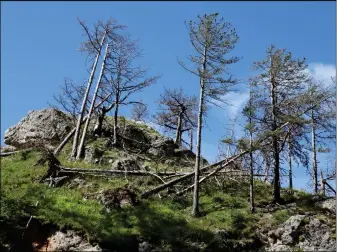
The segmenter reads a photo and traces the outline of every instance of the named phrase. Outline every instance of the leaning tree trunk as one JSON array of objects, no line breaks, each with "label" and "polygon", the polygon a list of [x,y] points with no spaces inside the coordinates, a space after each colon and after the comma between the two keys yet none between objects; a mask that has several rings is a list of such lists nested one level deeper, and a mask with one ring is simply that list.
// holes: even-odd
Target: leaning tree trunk
[{"label": "leaning tree trunk", "polygon": [[311,111],[312,133],[312,150],[313,160],[312,175],[314,186],[314,193],[317,193],[318,191],[318,181],[317,176],[318,178],[317,171],[317,164],[316,147],[316,136],[314,119],[313,108]]},{"label": "leaning tree trunk", "polygon": [[85,110],[86,105],[91,86],[92,83],[94,78],[94,74],[96,70],[101,51],[101,49],[104,43],[106,35],[106,31],[103,36],[102,40],[100,44],[99,50],[97,53],[95,60],[89,79],[87,87],[83,100],[79,117],[77,122],[73,143],[71,155],[72,158],[75,158],[77,155],[78,142],[80,133],[80,129]]},{"label": "leaning tree trunk", "polygon": [[105,68],[106,59],[108,54],[109,44],[107,43],[104,56],[100,73],[93,96],[91,104],[88,115],[88,118],[86,122],[84,127],[80,144],[78,148],[76,159],[80,159],[83,155],[84,149],[84,145],[87,132],[91,117],[92,114],[94,109],[94,105],[96,100],[97,94],[100,87],[101,82],[102,78]]},{"label": "leaning tree trunk", "polygon": [[196,158],[195,170],[194,185],[193,203],[191,215],[195,217],[196,217],[200,216],[199,207],[199,173],[200,165],[201,147],[201,143],[202,121],[203,108],[204,98],[204,92],[205,84],[204,80],[205,76],[204,76],[206,68],[206,46],[204,49],[203,61],[202,70],[202,74],[200,78],[200,98],[199,102],[198,121],[197,137]]}]

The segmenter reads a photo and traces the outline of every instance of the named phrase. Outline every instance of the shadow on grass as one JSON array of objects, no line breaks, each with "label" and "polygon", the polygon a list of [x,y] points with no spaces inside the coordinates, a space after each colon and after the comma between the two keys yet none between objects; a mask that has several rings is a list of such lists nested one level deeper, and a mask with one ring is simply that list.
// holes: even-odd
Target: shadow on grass
[{"label": "shadow on grass", "polygon": [[109,249],[116,251],[138,251],[138,246],[141,241],[147,241],[164,252],[166,248],[170,251],[200,251],[199,244],[203,243],[208,244],[213,238],[213,233],[191,225],[185,220],[183,216],[179,216],[173,209],[160,202],[152,202],[144,201],[133,207],[128,207],[108,212],[97,202],[93,200],[84,201],[78,197],[70,198],[57,189],[53,189],[46,193],[46,188],[40,187],[30,188],[28,194],[34,198],[40,196],[40,203],[34,214],[45,223],[56,224],[64,230],[68,229],[72,229],[87,237],[94,243],[98,243],[102,248]]}]

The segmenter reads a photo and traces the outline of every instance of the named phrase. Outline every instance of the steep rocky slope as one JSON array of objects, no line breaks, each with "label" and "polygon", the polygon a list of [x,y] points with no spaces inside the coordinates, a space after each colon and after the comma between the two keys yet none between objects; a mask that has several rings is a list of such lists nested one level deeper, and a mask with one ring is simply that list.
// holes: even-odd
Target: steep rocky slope
[{"label": "steep rocky slope", "polygon": [[[175,192],[190,184],[191,179],[157,194],[148,199],[142,199],[138,196],[143,192],[167,181],[171,178],[151,176],[135,176],[123,173],[106,175],[110,170],[147,172],[154,174],[192,171],[195,158],[193,152],[176,147],[172,140],[163,136],[149,126],[120,118],[120,134],[126,136],[121,147],[115,148],[111,146],[111,118],[107,118],[104,137],[90,136],[87,142],[84,161],[72,161],[68,159],[72,143],[65,146],[58,158],[62,166],[74,169],[77,168],[107,171],[103,173],[91,173],[81,172],[65,174],[52,187],[49,180],[40,181],[48,169],[48,165],[36,164],[42,154],[37,150],[1,158],[2,186],[2,200],[0,222],[0,243],[4,251],[53,251],[57,250],[70,251],[258,251],[307,251],[311,250],[332,251],[336,250],[335,200],[307,194],[296,190],[292,196],[286,191],[282,191],[282,197],[286,200],[284,205],[271,205],[271,187],[256,179],[255,184],[256,213],[249,214],[249,184],[245,176],[235,177],[229,180],[229,175],[223,174],[201,186],[200,205],[203,216],[197,219],[190,217],[192,201],[191,193],[178,197]],[[35,139],[45,137],[45,129],[39,129],[36,133],[36,137],[28,138],[24,141],[14,141],[18,149],[34,146]],[[52,130],[59,136],[63,136],[70,130],[56,125]],[[20,127],[27,128],[20,123],[14,128],[21,133]],[[50,125],[45,118],[44,125]],[[50,141],[55,146],[56,142]]]}]

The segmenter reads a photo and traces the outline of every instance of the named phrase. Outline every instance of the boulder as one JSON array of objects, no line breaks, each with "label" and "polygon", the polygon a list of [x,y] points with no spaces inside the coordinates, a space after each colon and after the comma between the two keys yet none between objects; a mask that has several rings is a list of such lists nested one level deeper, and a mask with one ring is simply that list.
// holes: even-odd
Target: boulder
[{"label": "boulder", "polygon": [[289,250],[290,248],[297,247],[305,251],[336,251],[336,241],[331,236],[332,233],[328,225],[319,221],[316,217],[312,216],[302,215],[294,215],[289,218],[286,222],[282,224],[276,229],[268,232],[268,238],[269,246],[266,251],[272,251]]},{"label": "boulder", "polygon": [[141,168],[136,159],[132,158],[121,158],[123,159],[118,159],[114,161],[112,165],[112,169],[115,170],[132,171],[141,170]]},{"label": "boulder", "polygon": [[103,190],[99,192],[96,198],[103,204],[108,211],[112,209],[117,209],[126,206],[133,206],[138,203],[137,202],[137,197],[135,193],[126,188],[117,188],[115,189],[111,189]]},{"label": "boulder", "polygon": [[23,149],[33,147],[39,144],[43,144],[47,146],[54,147],[58,145],[72,128],[72,120],[70,116],[66,114],[59,110],[52,108],[46,108],[48,109],[36,110],[30,111],[27,116],[23,118],[20,122],[6,130],[5,134],[4,139],[5,144],[13,146],[19,149]]},{"label": "boulder", "polygon": [[7,145],[6,146],[2,146],[1,149],[1,153],[13,152],[17,150],[18,149],[13,146]]},{"label": "boulder", "polygon": [[330,212],[335,214],[336,212],[336,199],[334,198],[328,198],[330,199],[326,199],[322,201],[317,202],[316,205],[316,206],[326,209],[328,209]]},{"label": "boulder", "polygon": [[98,148],[89,146],[86,146],[85,149],[85,154],[84,161],[88,163],[96,163],[94,164],[100,163],[104,153],[104,150],[102,150]]},{"label": "boulder", "polygon": [[175,152],[175,148],[176,150],[178,147],[174,142],[172,139],[165,137],[158,137],[157,139],[151,142],[151,147],[148,151],[148,153],[149,153],[156,156],[161,156],[170,157],[174,156]]},{"label": "boulder", "polygon": [[83,238],[75,233],[75,232],[71,230],[68,230],[65,232],[58,231],[50,237],[48,239],[48,245],[45,249],[45,251],[102,251],[102,250],[98,245],[94,246],[92,245],[87,241]]}]

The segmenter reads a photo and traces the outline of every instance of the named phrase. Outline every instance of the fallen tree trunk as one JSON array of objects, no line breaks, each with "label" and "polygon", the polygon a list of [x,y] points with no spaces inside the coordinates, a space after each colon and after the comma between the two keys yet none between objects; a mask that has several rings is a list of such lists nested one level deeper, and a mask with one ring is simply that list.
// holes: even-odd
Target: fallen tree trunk
[{"label": "fallen tree trunk", "polygon": [[[250,152],[248,151],[244,151],[230,159],[230,160],[223,164],[218,168],[216,169],[212,172],[200,179],[198,183],[200,184],[202,182],[213,175],[233,162],[237,159],[246,154]],[[194,184],[193,184],[182,191],[177,193],[177,195],[181,195],[189,190],[194,188]]]},{"label": "fallen tree trunk", "polygon": [[[154,194],[171,186],[177,183],[193,176],[195,172],[191,172],[179,178],[173,180],[165,184],[145,192],[142,195],[141,193],[141,198],[146,198]],[[206,170],[214,167],[224,162],[224,160],[218,162],[207,166],[200,169],[200,172],[202,172]]]},{"label": "fallen tree trunk", "polygon": [[323,183],[328,186],[329,190],[330,188],[336,195],[336,191],[326,182]]},{"label": "fallen tree trunk", "polygon": [[[233,157],[228,161],[227,161],[229,158],[220,161],[210,165],[204,167],[199,171],[201,172],[220,165],[220,167],[206,176],[202,179],[200,180],[201,182],[213,175],[224,168],[228,165],[233,162],[237,159],[250,152],[247,150]],[[193,176],[195,172],[192,172],[182,177],[176,179],[169,182],[164,185],[159,186],[155,188],[145,192],[141,195],[141,198],[146,198],[177,183]],[[258,144],[269,138],[269,135],[268,135],[257,141],[255,141],[254,145]],[[277,131],[285,127],[290,123],[288,121],[274,131]],[[191,188],[189,187],[186,189],[188,190]],[[193,184],[192,189],[194,186]],[[183,193],[184,191],[180,192]]]},{"label": "fallen tree trunk", "polygon": [[22,151],[14,151],[12,152],[0,153],[0,156],[3,157],[14,155]]},{"label": "fallen tree trunk", "polygon": [[27,151],[31,151],[32,149],[30,148],[28,149],[19,150],[11,152],[6,152],[2,153],[1,151],[0,156],[0,157],[4,157],[14,155],[18,153],[22,153]]},{"label": "fallen tree trunk", "polygon": [[[75,168],[70,168],[59,166],[63,171],[69,172],[88,173],[97,173],[116,174],[125,174],[125,173],[133,175],[141,175],[139,176],[146,175],[144,176],[152,174],[150,173],[152,172],[142,171],[136,171],[116,170],[109,170],[95,169]],[[157,173],[151,173],[161,176],[180,175],[184,175],[189,173],[185,173],[167,172],[159,172]]]}]

